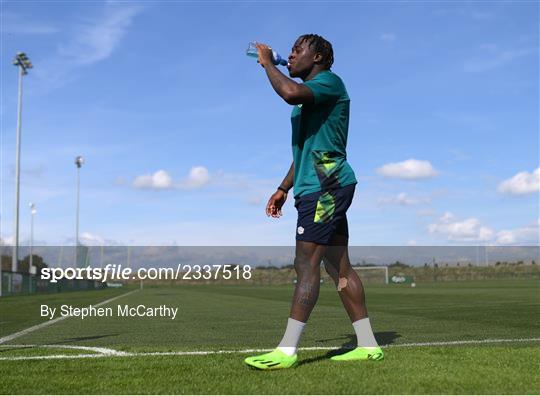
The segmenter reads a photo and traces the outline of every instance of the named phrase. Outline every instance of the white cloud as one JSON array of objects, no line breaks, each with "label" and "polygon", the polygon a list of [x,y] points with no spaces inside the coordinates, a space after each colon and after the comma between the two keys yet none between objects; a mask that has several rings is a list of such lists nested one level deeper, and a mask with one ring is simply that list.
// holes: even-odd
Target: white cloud
[{"label": "white cloud", "polygon": [[437,172],[429,161],[412,159],[409,159],[405,161],[396,163],[388,163],[377,169],[377,173],[385,177],[392,178],[408,179],[410,180],[428,178],[436,176]]},{"label": "white cloud", "polygon": [[387,42],[393,42],[395,41],[397,37],[394,33],[390,32],[385,32],[387,33],[383,33],[380,37],[381,40]]},{"label": "white cloud", "polygon": [[540,191],[540,168],[538,168],[531,173],[525,172],[521,172],[513,176],[512,178],[505,180],[499,184],[498,189],[499,192],[514,195],[522,195],[536,192]]},{"label": "white cloud", "polygon": [[105,240],[103,237],[86,232],[83,232],[79,237],[79,241],[84,245],[95,245],[100,246],[105,245]]},{"label": "white cloud", "polygon": [[[102,237],[102,236],[88,232],[82,232],[79,236],[79,244],[86,246],[118,246],[122,245],[118,241]],[[71,245],[75,245],[75,238],[69,237],[64,240],[64,244],[68,246]]]},{"label": "white cloud", "polygon": [[[465,62],[464,66],[464,71],[469,72],[483,72],[503,66],[519,58],[536,53],[537,49],[533,47],[508,50],[496,50],[493,46],[490,51],[492,55],[488,57],[475,59]],[[481,47],[481,49],[486,49],[485,47]]]},{"label": "white cloud", "polygon": [[493,238],[494,233],[492,229],[481,225],[479,220],[476,218],[470,218],[460,221],[450,212],[446,212],[443,216],[439,218],[437,222],[428,225],[428,230],[431,235],[440,235],[445,237],[451,241],[459,241],[470,242],[475,241],[480,242],[487,241]]},{"label": "white cloud", "polygon": [[135,178],[133,182],[133,187],[140,189],[154,189],[158,190],[167,189],[171,189],[173,185],[171,176],[167,172],[163,170],[159,170],[153,174],[149,174],[141,175]]},{"label": "white cloud", "polygon": [[184,180],[178,185],[179,188],[190,189],[196,189],[202,187],[207,184],[208,184],[211,178],[208,169],[203,166],[196,166],[191,168],[188,177]]},{"label": "white cloud", "polygon": [[1,238],[0,239],[0,246],[9,246],[14,244],[14,236],[7,236],[9,237]]},{"label": "white cloud", "polygon": [[417,241],[412,239],[413,240],[409,240],[407,243],[408,246],[417,246]]},{"label": "white cloud", "polygon": [[156,190],[179,189],[184,190],[201,188],[209,183],[211,179],[208,169],[203,166],[196,166],[191,168],[187,177],[175,183],[167,171],[163,170],[159,170],[152,174],[146,174],[138,176],[133,180],[132,187],[139,189],[151,189]]},{"label": "white cloud", "polygon": [[537,221],[523,227],[510,230],[502,230],[497,233],[497,238],[496,242],[500,245],[521,245],[525,244],[538,245],[540,242],[540,218]]},{"label": "white cloud", "polygon": [[94,63],[105,59],[109,57],[117,47],[124,36],[134,17],[141,11],[141,7],[133,6],[128,7],[115,5],[109,5],[105,7],[103,15],[99,18],[89,20],[77,27],[76,35],[74,34],[72,40],[59,48],[59,55],[78,65],[84,65]]},{"label": "white cloud", "polygon": [[[30,239],[30,235],[20,231],[19,240],[19,247],[24,248],[31,246]],[[14,246],[14,237],[15,236],[11,235],[4,238],[0,238],[0,246]],[[32,243],[34,247],[38,246],[42,246],[46,245],[46,241],[41,239],[36,239],[34,236]],[[23,253],[20,249],[19,254],[19,258],[22,258]],[[9,250],[9,251],[11,255],[11,250]]]},{"label": "white cloud", "polygon": [[404,192],[400,192],[396,197],[382,198],[378,200],[379,205],[392,205],[392,204],[396,205],[409,206],[430,203],[430,199],[426,197],[412,197]]},{"label": "white cloud", "polygon": [[140,6],[132,5],[128,6],[121,4],[106,3],[99,15],[88,17],[82,23],[70,25],[66,29],[69,33],[67,40],[60,44],[56,53],[42,60],[35,59],[36,68],[33,72],[42,84],[45,91],[57,88],[77,78],[73,71],[82,66],[88,66],[108,58],[119,46],[134,18],[138,14],[144,9]]}]

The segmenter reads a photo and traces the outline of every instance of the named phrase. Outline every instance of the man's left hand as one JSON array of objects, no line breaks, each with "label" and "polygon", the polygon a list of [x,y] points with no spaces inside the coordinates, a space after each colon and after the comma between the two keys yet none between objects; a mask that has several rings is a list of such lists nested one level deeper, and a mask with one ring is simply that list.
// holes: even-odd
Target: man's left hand
[{"label": "man's left hand", "polygon": [[259,54],[258,61],[262,67],[266,67],[268,64],[272,64],[273,57],[272,50],[268,45],[259,43],[256,46],[258,50],[258,56]]}]

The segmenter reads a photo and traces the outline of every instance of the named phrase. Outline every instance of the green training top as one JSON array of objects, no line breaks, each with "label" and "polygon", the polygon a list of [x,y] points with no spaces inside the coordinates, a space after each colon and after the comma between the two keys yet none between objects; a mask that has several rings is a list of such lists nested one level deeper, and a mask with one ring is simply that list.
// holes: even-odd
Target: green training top
[{"label": "green training top", "polygon": [[310,105],[294,105],[291,116],[293,156],[294,162],[294,196],[299,197],[310,193],[343,187],[357,182],[353,170],[346,160],[346,147],[348,132],[350,100],[342,80],[335,74],[327,69],[319,73],[312,79],[303,83],[313,92],[314,104]]}]

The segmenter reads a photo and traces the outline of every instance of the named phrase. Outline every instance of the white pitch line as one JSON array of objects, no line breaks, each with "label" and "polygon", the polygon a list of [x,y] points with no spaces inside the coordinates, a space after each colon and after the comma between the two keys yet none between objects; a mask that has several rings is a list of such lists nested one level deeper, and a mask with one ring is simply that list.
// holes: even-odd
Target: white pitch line
[{"label": "white pitch line", "polygon": [[540,341],[540,338],[529,338],[525,339],[496,339],[474,340],[445,341],[433,342],[414,343],[394,344],[390,344],[383,347],[412,347],[435,346],[448,346],[457,345],[478,344],[499,343],[522,342],[535,342]]},{"label": "white pitch line", "polygon": [[[40,329],[71,317],[72,316],[61,316],[55,319],[49,320],[22,330],[7,336],[0,338],[0,344],[2,344],[29,333]],[[134,290],[129,292],[128,292],[101,302],[91,306],[98,307],[107,304],[115,300],[133,293],[139,290]]]},{"label": "white pitch line", "polygon": [[[49,360],[75,358],[73,359],[87,358],[91,358],[104,357],[108,355],[92,354],[82,354],[80,355],[59,355],[37,356],[24,356],[14,357],[8,358],[10,357],[4,357],[0,358],[0,360],[16,361],[23,360]],[[115,355],[110,355],[113,356]]]},{"label": "white pitch line", "polygon": [[[0,361],[33,360],[73,359],[90,358],[119,357],[169,356],[182,356],[228,354],[245,353],[255,353],[271,351],[273,349],[245,349],[241,350],[227,350],[205,351],[148,352],[124,352],[113,350],[99,354],[61,355],[23,356],[0,357]],[[519,339],[496,339],[474,340],[450,341],[397,344],[382,345],[383,348],[410,347],[421,347],[444,346],[480,344],[491,344],[521,342],[539,342],[540,338],[521,338]],[[327,350],[338,350],[343,347],[338,346],[331,347],[310,347],[298,348],[302,351]],[[62,347],[59,345],[37,345],[34,347]],[[86,349],[90,350],[89,347],[82,348],[75,346],[66,346],[73,348]],[[22,347],[20,345],[12,347]],[[9,348],[9,345],[4,346]]]},{"label": "white pitch line", "polygon": [[15,344],[9,344],[7,345],[0,345],[0,348],[11,348],[15,349],[24,348],[28,349],[33,348],[45,348],[68,349],[81,350],[94,352],[106,355],[123,355],[126,353],[124,352],[108,348],[100,347],[83,346],[71,345],[53,344],[49,345],[27,344],[13,345]]}]

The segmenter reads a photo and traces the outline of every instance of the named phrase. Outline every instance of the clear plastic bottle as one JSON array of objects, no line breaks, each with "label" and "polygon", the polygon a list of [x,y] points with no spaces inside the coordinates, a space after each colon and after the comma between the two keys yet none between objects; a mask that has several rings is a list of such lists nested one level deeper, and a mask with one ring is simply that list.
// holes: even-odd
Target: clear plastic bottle
[{"label": "clear plastic bottle", "polygon": [[[251,57],[258,58],[258,50],[256,46],[258,42],[250,42],[248,47],[246,51],[246,55]],[[275,65],[279,65],[286,66],[288,63],[288,61],[280,56],[276,51],[272,50],[272,60]]]}]

